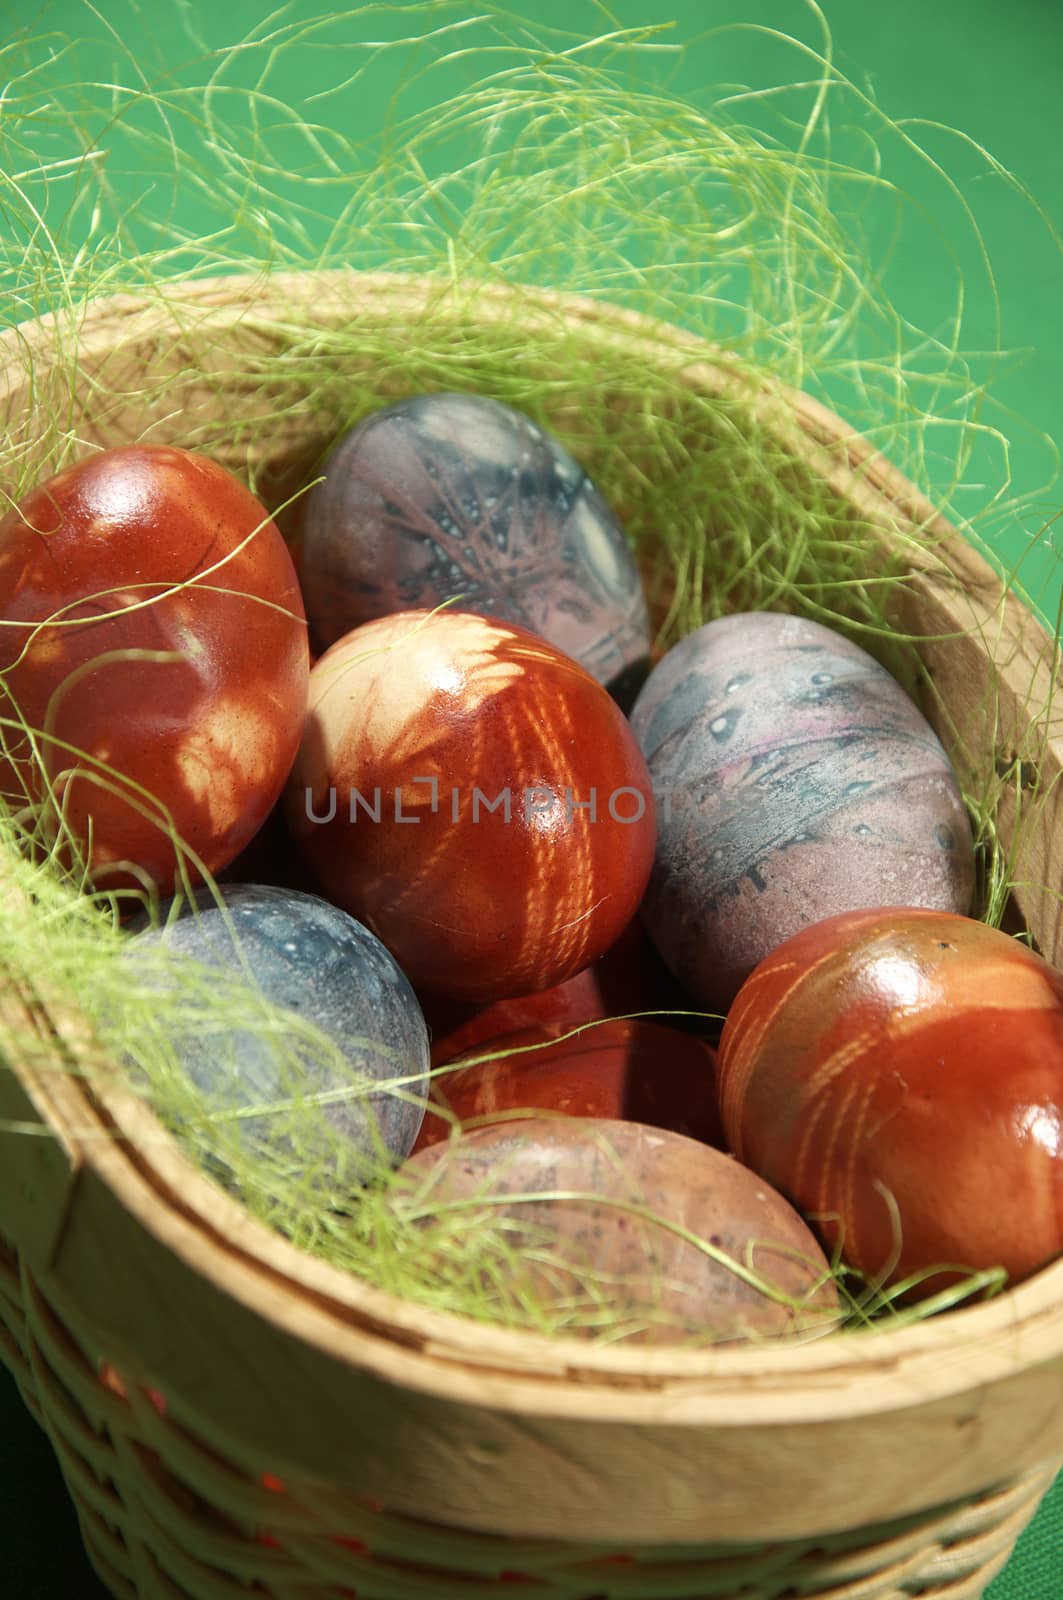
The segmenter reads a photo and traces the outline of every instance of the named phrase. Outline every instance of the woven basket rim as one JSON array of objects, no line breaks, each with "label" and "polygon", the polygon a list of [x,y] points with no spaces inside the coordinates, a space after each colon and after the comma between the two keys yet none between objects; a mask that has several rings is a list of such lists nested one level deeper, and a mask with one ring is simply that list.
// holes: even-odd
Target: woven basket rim
[{"label": "woven basket rim", "polygon": [[[856,1417],[973,1391],[1063,1356],[1063,1258],[997,1298],[907,1328],[704,1350],[610,1346],[507,1330],[421,1308],[305,1255],[249,1216],[189,1162],[143,1104],[115,1084],[91,1090],[71,1076],[49,1074],[49,1081],[16,1064],[15,1072],[71,1157],[74,1172],[50,1244],[57,1252],[80,1170],[92,1169],[152,1237],[256,1311],[332,1355],[401,1385],[525,1413],[599,1418],[605,1401],[611,1421],[744,1427],[754,1423]],[[772,406],[789,408],[809,456],[826,449],[825,464],[854,500],[891,524],[930,527],[946,536],[947,564],[931,555],[927,567],[960,574],[965,587],[1019,631],[1039,628],[974,549],[965,543],[923,495],[840,418],[812,398],[766,378],[762,387]],[[189,280],[178,285],[182,303],[240,320],[254,302],[308,313],[351,295],[384,312],[425,306],[440,287],[432,280],[341,271]],[[748,370],[679,330],[580,296],[521,291],[530,312],[578,323],[589,338],[690,353],[689,379],[751,392]],[[167,302],[126,293],[92,302],[79,334],[89,340],[110,318],[165,315]],[[0,378],[30,349],[44,350],[57,317],[29,320],[0,336]],[[478,311],[489,316],[511,302],[511,291],[485,287]]]}]

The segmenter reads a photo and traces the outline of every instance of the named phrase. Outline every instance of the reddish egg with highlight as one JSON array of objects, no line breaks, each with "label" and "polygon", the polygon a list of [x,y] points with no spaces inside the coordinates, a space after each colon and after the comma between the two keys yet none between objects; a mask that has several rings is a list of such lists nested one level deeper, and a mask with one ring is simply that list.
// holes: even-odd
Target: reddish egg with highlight
[{"label": "reddish egg with highlight", "polygon": [[558,985],[607,950],[634,916],[649,876],[656,836],[654,802],[646,766],[628,724],[604,688],[575,661],[522,627],[469,613],[421,611],[379,618],[351,632],[324,653],[311,672],[308,723],[286,796],[292,832],[327,895],[376,932],[416,986],[453,998],[483,1003]]},{"label": "reddish egg with highlight", "polygon": [[264,508],[232,474],[206,457],[171,447],[133,444],[92,455],[37,487],[0,520],[0,670],[5,731],[0,765],[0,790],[14,810],[35,814],[42,843],[66,833],[86,860],[93,881],[107,888],[150,881],[169,893],[180,855],[193,880],[201,864],[213,873],[228,864],[254,835],[281,792],[302,732],[309,672],[305,618],[291,556]]},{"label": "reddish egg with highlight", "polygon": [[821,1234],[856,1271],[895,1284],[911,1274],[929,1274],[913,1293],[933,1293],[949,1280],[935,1268],[956,1267],[964,1273],[1003,1267],[1013,1283],[1026,1278],[1063,1253],[1063,976],[1015,938],[960,915],[914,909],[886,909],[842,914],[810,927],[781,945],[754,970],[735,999],[722,1034],[718,1066],[722,1120],[733,1152],[818,1222]]},{"label": "reddish egg with highlight", "polygon": [[[608,950],[580,972],[556,986],[527,995],[508,996],[482,1007],[425,995],[419,997],[431,1035],[431,1059],[434,1068],[476,1051],[488,1041],[532,1027],[562,1033],[580,1024],[635,1013],[688,1013],[692,1002],[669,973],[637,916]],[[670,1017],[659,1014],[655,1020],[667,1024]]]},{"label": "reddish egg with highlight", "polygon": [[714,1050],[695,1036],[644,1020],[617,1017],[571,1031],[559,1025],[527,1028],[485,1043],[476,1054],[485,1058],[437,1074],[414,1152],[447,1138],[455,1126],[489,1124],[521,1110],[625,1120],[665,1129],[717,1146],[723,1143],[716,1098]]}]

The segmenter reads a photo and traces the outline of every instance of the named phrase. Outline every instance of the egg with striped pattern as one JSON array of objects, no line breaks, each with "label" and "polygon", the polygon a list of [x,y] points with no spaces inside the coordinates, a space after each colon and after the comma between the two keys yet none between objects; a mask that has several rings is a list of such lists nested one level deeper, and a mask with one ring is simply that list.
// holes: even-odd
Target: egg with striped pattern
[{"label": "egg with striped pattern", "polygon": [[651,675],[632,710],[632,722],[660,799],[659,844],[642,914],[669,968],[703,1005],[723,1013],[746,976],[768,952],[802,928],[839,912],[893,904],[964,913],[969,908],[974,876],[971,831],[959,787],[942,745],[922,713],[890,674],[868,653],[833,630],[801,617],[762,612],[731,615],[701,627],[668,652]]},{"label": "egg with striped pattern", "polygon": [[971,918],[918,909],[892,908],[843,914],[812,926],[781,945],[756,968],[734,1001],[723,1031],[718,1060],[721,1114],[731,1150],[805,1213],[816,1216],[823,1241],[865,1276],[893,1283],[923,1273],[919,1296],[941,1289],[968,1271],[1004,1267],[1012,1281],[1022,1280],[1063,1253],[1063,976],[1018,940]]},{"label": "egg with striped pattern", "polygon": [[347,634],[320,658],[311,673],[309,718],[286,795],[292,834],[326,894],[379,935],[414,984],[430,992],[481,1003],[552,987],[585,967],[613,944],[637,910],[651,867],[656,832],[654,802],[647,769],[629,725],[603,686],[575,661],[518,625],[467,613],[419,611],[379,618]]},{"label": "egg with striped pattern", "polygon": [[263,505],[230,472],[203,454],[144,442],[95,452],[36,486],[0,519],[0,795],[13,811],[33,813],[41,842],[56,844],[66,860],[82,859],[95,886],[110,890],[153,885],[167,895],[177,881],[224,869],[254,836],[280,795],[302,732],[309,666],[306,622],[295,570],[286,545]]}]

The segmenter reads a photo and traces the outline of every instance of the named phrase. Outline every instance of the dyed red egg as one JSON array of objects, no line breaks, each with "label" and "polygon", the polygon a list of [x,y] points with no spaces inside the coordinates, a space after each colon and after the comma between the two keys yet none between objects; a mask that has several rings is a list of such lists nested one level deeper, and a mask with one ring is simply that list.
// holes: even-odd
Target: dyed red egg
[{"label": "dyed red egg", "polygon": [[483,1211],[470,1204],[468,1228],[507,1225],[508,1258],[502,1271],[517,1306],[535,1302],[567,1319],[566,1333],[592,1332],[597,1327],[644,1342],[731,1342],[827,1326],[837,1312],[837,1299],[824,1256],[808,1228],[780,1195],[726,1154],[679,1134],[628,1122],[585,1119],[531,1118],[480,1128],[412,1156],[401,1170],[410,1181],[418,1178],[417,1205],[427,1212],[435,1204],[483,1199]]},{"label": "dyed red egg", "polygon": [[868,1276],[888,1272],[888,1282],[951,1263],[972,1271],[1002,1266],[1017,1282],[1063,1252],[1063,976],[1017,940],[966,917],[924,910],[888,909],[841,914],[797,934],[763,960],[739,991],[723,1030],[719,1058],[721,1114],[731,1149],[807,1214],[819,1216],[823,1237],[840,1245],[847,1263]]},{"label": "dyed red egg", "polygon": [[489,1041],[533,1026],[561,1033],[580,1024],[635,1012],[687,1012],[692,1004],[666,969],[637,916],[608,950],[580,972],[556,986],[527,995],[509,996],[480,1008],[427,995],[421,1003],[432,1037],[432,1066],[439,1066],[472,1052]]},{"label": "dyed red egg", "polygon": [[607,950],[635,914],[649,874],[655,841],[655,813],[648,773],[629,726],[604,688],[572,659],[519,626],[463,612],[407,612],[375,620],[353,631],[326,652],[312,670],[307,728],[288,789],[288,813],[294,835],[327,894],[378,934],[415,985],[456,998],[483,1002],[557,985]]},{"label": "dyed red egg", "polygon": [[574,1033],[558,1025],[528,1028],[485,1043],[478,1054],[495,1056],[436,1076],[415,1151],[447,1138],[455,1124],[488,1123],[525,1108],[577,1117],[615,1118],[667,1129],[713,1145],[723,1143],[716,1100],[715,1051],[698,1038],[642,1019],[614,1019],[592,1024]]},{"label": "dyed red egg", "polygon": [[34,732],[8,734],[0,767],[1,790],[15,809],[36,809],[45,841],[65,825],[71,830],[96,882],[110,887],[150,879],[164,891],[172,889],[179,852],[193,879],[200,863],[213,873],[235,857],[264,821],[283,786],[302,733],[308,673],[306,625],[294,570],[283,540],[260,503],[225,469],[204,457],[161,445],[133,445],[93,455],[39,486],[0,521],[0,662],[7,699],[6,714]]}]

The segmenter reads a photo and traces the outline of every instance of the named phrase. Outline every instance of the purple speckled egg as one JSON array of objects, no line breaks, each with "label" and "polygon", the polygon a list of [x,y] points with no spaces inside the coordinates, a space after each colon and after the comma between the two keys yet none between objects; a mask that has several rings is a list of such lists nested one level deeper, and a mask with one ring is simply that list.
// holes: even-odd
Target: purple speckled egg
[{"label": "purple speckled egg", "polygon": [[[538,1304],[559,1314],[569,1334],[587,1335],[603,1329],[636,1343],[734,1343],[829,1329],[838,1322],[838,1297],[825,1256],[805,1223],[779,1193],[727,1154],[676,1132],[624,1120],[540,1115],[481,1126],[416,1153],[401,1169],[423,1214],[455,1202],[467,1208],[469,1229],[505,1221],[511,1259],[504,1269],[513,1304]],[[757,1275],[752,1283],[733,1264]]]},{"label": "purple speckled egg", "polygon": [[460,393],[436,393],[406,399],[369,415],[337,445],[308,500],[303,545],[302,586],[311,627],[322,650],[362,623],[392,613],[456,602],[459,609],[517,622],[572,656],[620,698],[628,684],[644,675],[650,640],[649,618],[639,574],[624,532],[603,497],[574,458],[525,415],[489,399]]},{"label": "purple speckled egg", "polygon": [[762,611],[730,616],[703,626],[670,650],[648,679],[633,708],[632,724],[648,764],[658,801],[659,842],[642,914],[654,941],[675,975],[707,1007],[723,1013],[754,966],[776,946],[808,925],[844,911],[897,905],[966,913],[973,889],[973,849],[968,817],[946,753],[925,718],[895,680],[866,652],[820,623]]}]

